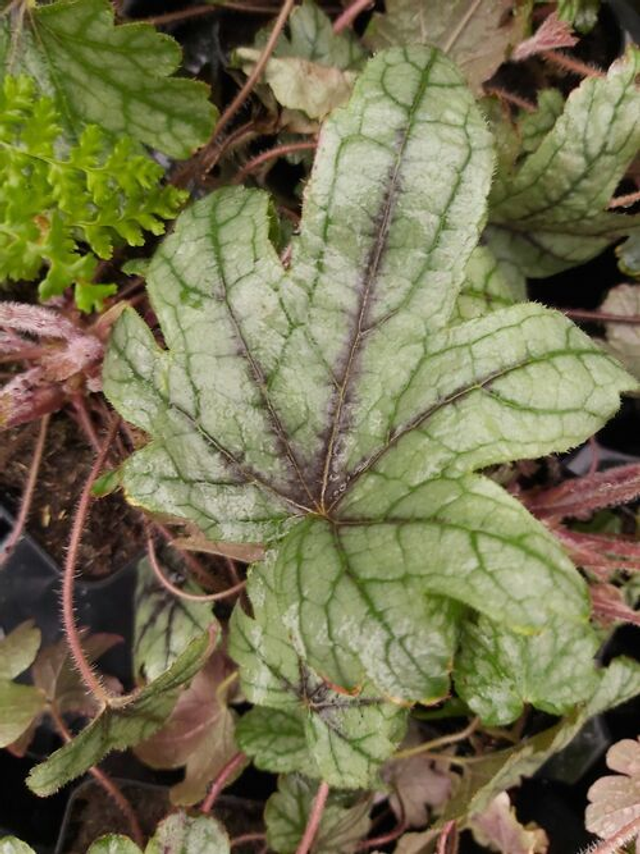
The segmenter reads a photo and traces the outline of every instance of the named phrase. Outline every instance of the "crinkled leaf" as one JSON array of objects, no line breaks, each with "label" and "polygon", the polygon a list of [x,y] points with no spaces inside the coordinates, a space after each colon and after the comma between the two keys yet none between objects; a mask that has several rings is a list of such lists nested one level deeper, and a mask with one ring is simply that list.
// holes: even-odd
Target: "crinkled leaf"
[{"label": "crinkled leaf", "polygon": [[205,854],[230,854],[230,844],[228,836],[222,825],[216,820],[209,816],[198,816],[192,817],[181,811],[170,815],[160,823],[145,850],[145,854]]},{"label": "crinkled leaf", "polygon": [[139,847],[128,837],[118,834],[111,834],[101,837],[91,844],[86,854],[141,854]]},{"label": "crinkled leaf", "polygon": [[481,813],[471,816],[468,822],[468,826],[472,831],[476,840],[480,845],[503,854],[546,854],[549,842],[547,835],[544,830],[535,826],[531,827],[524,827],[518,820],[507,792],[501,792]]},{"label": "crinkled leaf", "polygon": [[532,636],[524,636],[499,627],[488,618],[482,617],[477,622],[468,620],[463,629],[461,654],[457,657],[454,674],[457,692],[468,705],[486,724],[504,725],[518,719],[527,702],[553,715],[561,715],[592,695],[598,680],[594,657],[600,644],[599,635],[587,624],[579,628],[558,620],[552,622],[541,632]]},{"label": "crinkled leaf", "polygon": [[[346,102],[352,90],[356,74],[364,59],[364,52],[353,34],[349,30],[335,35],[330,18],[311,0],[305,0],[300,6],[294,9],[289,19],[288,34],[281,35],[264,71],[263,80],[270,87],[277,102],[285,108],[301,111],[311,119],[322,119],[334,108]],[[240,48],[234,54],[234,59],[248,75],[262,52],[267,36],[266,31],[260,31],[252,48]]]},{"label": "crinkled leaf", "polygon": [[[389,804],[399,822],[405,822],[408,828],[422,828],[426,826],[433,811],[442,807],[451,796],[452,784],[452,775],[439,768],[435,760],[421,752],[414,755],[390,760],[381,769],[380,776],[390,789]],[[410,727],[408,735],[402,745],[402,749],[414,747],[424,741],[417,729]]]},{"label": "crinkled leaf", "polygon": [[606,759],[608,767],[617,774],[599,778],[590,788],[588,794],[589,804],[586,811],[586,825],[588,830],[605,839],[613,837],[624,827],[640,817],[640,740],[623,739],[609,748]]},{"label": "crinkled leaf", "polygon": [[227,703],[230,685],[225,681],[231,672],[230,662],[219,649],[211,657],[204,667],[194,678],[189,688],[183,691],[166,724],[148,740],[135,747],[136,755],[152,768],[185,768],[184,780],[171,788],[171,799],[174,804],[191,805],[204,798],[209,784],[226,764],[238,751],[234,735],[236,715],[228,708]]},{"label": "crinkled leaf", "polygon": [[426,0],[386,0],[384,13],[375,13],[365,33],[365,42],[375,50],[396,45],[428,43],[439,47],[457,63],[473,87],[480,90],[483,82],[488,79],[505,60],[524,35],[528,16],[528,3],[517,0]]},{"label": "crinkled leaf", "polygon": [[499,258],[510,257],[528,277],[548,276],[593,258],[611,243],[640,229],[640,218],[605,210],[617,186],[640,146],[640,88],[637,81],[640,68],[640,50],[631,47],[623,58],[613,64],[604,78],[589,78],[571,93],[561,114],[551,129],[533,151],[511,169],[499,171],[492,190],[490,205],[490,226],[487,231],[489,245]]},{"label": "crinkled leaf", "polygon": [[[280,750],[280,742],[273,746],[270,728],[261,737],[254,733],[262,718],[254,719],[249,738],[239,737],[243,750],[256,751],[261,765],[269,770],[282,769],[305,771],[311,776],[320,777],[336,788],[366,788],[373,785],[379,765],[392,754],[403,736],[406,713],[404,709],[383,699],[368,685],[364,684],[351,694],[337,691],[310,668],[295,652],[281,617],[269,581],[272,573],[262,566],[260,573],[253,571],[248,586],[254,619],[237,609],[233,613],[230,652],[239,665],[242,691],[250,702],[286,713],[288,717],[289,740],[283,745],[284,756]],[[306,752],[302,750],[301,735],[306,745]],[[301,728],[295,731],[296,720]]]},{"label": "crinkled leaf", "polygon": [[[270,87],[277,102],[283,107],[301,111],[313,119],[323,119],[333,109],[344,104],[349,98],[356,76],[354,72],[311,62],[294,56],[290,56],[283,58],[273,57],[267,62],[263,74],[263,79]],[[246,74],[250,74],[261,54],[260,50],[249,48],[240,48],[235,53],[236,59]]]},{"label": "crinkled leaf", "polygon": [[[268,846],[278,854],[295,854],[304,833],[318,785],[297,774],[279,777],[278,791],[269,798],[265,810]],[[359,841],[368,833],[370,825],[369,810],[371,805],[369,800],[360,798],[353,806],[338,793],[330,792],[311,851],[315,854],[350,854],[356,850]]]},{"label": "crinkled leaf", "polygon": [[36,854],[29,845],[13,836],[6,836],[0,839],[0,854]]},{"label": "crinkled leaf", "polygon": [[[358,70],[365,58],[365,53],[355,35],[349,29],[338,34],[334,33],[331,20],[325,12],[312,0],[304,0],[301,4],[292,11],[288,23],[288,32],[280,36],[273,54],[277,57],[295,57],[325,66],[346,70]],[[262,32],[256,40],[255,47],[261,48],[266,38],[266,32]]]},{"label": "crinkled leaf", "polygon": [[459,785],[454,796],[445,807],[442,819],[446,820],[482,812],[499,793],[518,784],[522,777],[530,777],[552,756],[567,746],[590,718],[636,697],[640,692],[640,664],[628,658],[621,657],[614,660],[601,674],[597,688],[587,702],[554,726],[525,740],[517,746],[482,757],[466,766]]},{"label": "crinkled leaf", "polygon": [[0,684],[0,747],[5,747],[18,739],[31,725],[35,718],[39,716],[46,706],[46,698],[43,692],[30,685],[25,685],[3,680]]},{"label": "crinkled leaf", "polygon": [[[640,378],[640,323],[624,323],[609,322],[605,324],[607,349],[635,376]],[[620,316],[640,318],[640,285],[622,284],[611,289],[600,308],[602,312]]]},{"label": "crinkled leaf", "polygon": [[64,117],[68,130],[77,138],[86,123],[98,124],[115,136],[125,133],[152,147],[178,158],[185,157],[209,138],[216,113],[215,108],[208,102],[206,86],[199,82],[171,76],[180,63],[180,49],[176,42],[147,24],[139,23],[114,26],[114,11],[108,0],[62,0],[30,8],[12,34],[12,14],[5,14],[0,19],[0,74],[24,72],[35,77],[42,91],[54,98]]},{"label": "crinkled leaf", "polygon": [[[578,625],[590,610],[584,584],[552,536],[494,482],[471,472],[491,464],[568,449],[590,436],[619,405],[619,392],[635,385],[614,361],[564,317],[534,304],[515,305],[464,323],[447,326],[482,226],[492,167],[491,141],[474,100],[454,65],[434,49],[415,47],[382,52],[366,66],[347,108],[335,111],[323,129],[290,268],[286,273],[269,241],[268,201],[263,194],[235,188],[218,191],[183,214],[151,264],[147,285],[168,349],[160,350],[146,324],[129,310],[115,327],[105,368],[105,391],[121,414],[151,435],[151,442],[126,462],[123,485],[131,500],[152,511],[192,519],[213,540],[278,543],[275,568],[276,618],[291,633],[265,652],[260,626],[239,616],[234,631],[245,630],[244,654],[268,673],[257,652],[272,658],[293,641],[305,667],[301,683],[297,656],[286,659],[287,679],[303,694],[322,677],[349,690],[368,684],[358,701],[385,696],[429,700],[446,694],[461,612],[468,606],[515,630],[541,629],[554,613]],[[257,691],[253,702],[283,706],[281,684]]]},{"label": "crinkled leaf", "polygon": [[[138,565],[138,579],[135,597],[134,644],[134,673],[150,682],[167,670],[190,642],[217,623],[212,611],[212,603],[183,600],[172,594],[159,584],[152,571],[148,559],[144,558]],[[190,585],[190,592],[202,592],[194,585]]]},{"label": "crinkled leaf", "polygon": [[30,772],[27,782],[32,791],[41,796],[52,794],[66,783],[82,774],[112,750],[122,750],[151,736],[168,717],[177,699],[179,688],[193,677],[201,668],[211,651],[210,635],[206,634],[193,641],[175,661],[169,670],[140,690],[133,700],[125,705],[113,705],[106,708],[74,739],[55,752]]},{"label": "crinkled leaf", "polygon": [[34,620],[29,620],[22,623],[6,636],[0,639],[0,680],[12,680],[23,672],[33,663],[39,648],[41,640],[41,632],[34,624]]},{"label": "crinkled leaf", "polygon": [[241,717],[236,728],[236,736],[239,747],[248,755],[252,757],[253,764],[258,768],[276,773],[290,773],[297,771],[310,777],[317,773],[317,767],[308,750],[303,716],[294,709],[278,709],[256,706]]}]

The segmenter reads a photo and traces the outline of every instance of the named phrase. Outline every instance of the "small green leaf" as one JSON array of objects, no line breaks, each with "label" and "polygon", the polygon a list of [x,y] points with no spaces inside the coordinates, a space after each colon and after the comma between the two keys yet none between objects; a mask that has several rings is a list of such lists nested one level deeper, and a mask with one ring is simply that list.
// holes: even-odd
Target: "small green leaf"
[{"label": "small green leaf", "polygon": [[241,717],[236,728],[236,737],[240,749],[252,758],[253,763],[257,768],[275,773],[290,773],[297,771],[311,777],[317,774],[317,767],[308,751],[304,722],[304,718],[294,710],[268,708],[261,706],[256,706]]},{"label": "small green leaf", "polygon": [[397,45],[418,44],[432,44],[443,50],[463,71],[471,86],[482,92],[482,83],[494,73],[525,34],[529,8],[527,3],[509,4],[520,7],[513,11],[506,4],[492,0],[416,0],[386,0],[385,13],[375,12],[364,36],[366,44],[375,50]]},{"label": "small green leaf", "polygon": [[33,686],[18,684],[7,681],[0,681],[0,747],[5,747],[18,739],[29,727],[34,719],[38,717],[46,706],[46,698],[43,692]]},{"label": "small green leaf", "polygon": [[193,641],[175,661],[169,670],[143,688],[128,705],[107,707],[77,736],[70,742],[50,755],[47,760],[34,768],[27,779],[27,784],[32,791],[41,796],[52,794],[68,782],[82,774],[99,761],[111,750],[121,750],[138,743],[156,732],[169,715],[177,699],[179,688],[193,677],[201,668],[211,651],[210,635],[205,634]]},{"label": "small green leaf", "polygon": [[[640,147],[640,88],[637,82],[640,65],[640,50],[631,46],[624,57],[614,63],[604,78],[589,78],[571,93],[561,114],[548,132],[527,157],[519,159],[513,168],[499,170],[490,199],[490,226],[487,231],[489,246],[500,259],[509,258],[529,277],[549,276],[593,258],[613,242],[640,229],[640,217],[605,211],[617,186]],[[544,125],[548,125],[548,103],[541,107],[545,112]],[[554,95],[553,112],[557,109]]]},{"label": "small green leaf", "polygon": [[600,6],[600,0],[558,0],[558,14],[561,19],[570,22],[580,33],[588,33],[597,23]]},{"label": "small green leaf", "polygon": [[154,835],[149,842],[145,850],[145,854],[205,854],[230,854],[230,845],[228,835],[220,823],[212,817],[206,816],[188,816],[183,810],[170,815],[159,824]]},{"label": "small green leaf", "polygon": [[521,778],[531,776],[552,756],[570,743],[590,718],[636,697],[640,692],[640,663],[627,658],[621,657],[613,660],[609,666],[601,672],[597,687],[588,701],[554,726],[525,740],[517,746],[491,754],[467,766],[454,796],[444,809],[442,821],[482,812],[499,793],[519,784]]},{"label": "small green leaf", "polygon": [[12,836],[6,836],[0,839],[0,854],[36,854],[32,848],[24,842]]},{"label": "small green leaf", "polygon": [[97,839],[87,850],[86,854],[141,854],[139,847],[128,837],[118,834],[110,834]]},{"label": "small green leaf", "polygon": [[618,257],[618,265],[623,273],[636,279],[640,278],[640,233],[636,233],[630,237],[615,250]]},{"label": "small green leaf", "polygon": [[185,157],[209,138],[216,115],[215,109],[207,100],[207,87],[201,83],[171,76],[180,63],[180,49],[176,42],[149,25],[138,23],[115,26],[113,9],[108,0],[62,0],[33,8],[24,17],[18,30],[11,32],[11,14],[0,17],[0,71],[13,74],[22,72],[35,75],[42,91],[52,96],[64,117],[65,125],[78,138],[83,126],[95,122],[116,137],[127,134],[152,147],[178,158]]},{"label": "small green leaf", "polygon": [[[269,847],[279,854],[295,854],[305,830],[317,788],[317,783],[313,783],[299,774],[279,777],[278,792],[269,797],[265,810],[265,821],[267,828],[267,840]],[[330,792],[312,848],[313,854],[350,854],[356,850],[360,840],[367,835],[371,823],[368,815],[371,804],[368,799],[361,799],[352,805],[339,794]]]},{"label": "small green leaf", "polygon": [[481,618],[476,622],[468,622],[463,629],[462,652],[457,658],[454,676],[457,691],[470,708],[487,724],[499,726],[509,724],[521,715],[525,703],[529,703],[551,714],[561,715],[592,695],[599,680],[594,658],[600,643],[597,633],[588,625],[577,626],[562,620],[550,624],[541,632],[532,636],[523,636],[500,628],[487,618]]},{"label": "small green leaf", "polygon": [[94,497],[103,497],[111,494],[120,488],[122,480],[120,469],[107,471],[96,479],[92,488],[91,493]]},{"label": "small green leaf", "polygon": [[41,641],[41,632],[35,625],[33,620],[29,620],[22,623],[6,636],[0,639],[0,680],[11,680],[18,676],[32,664],[37,654]]},{"label": "small green leaf", "polygon": [[[279,755],[271,765],[272,753],[269,749],[270,732],[266,730],[261,738],[253,731],[252,738],[242,742],[245,748],[257,750],[263,767],[274,770],[284,764],[292,770],[306,770],[311,776],[320,777],[336,788],[367,788],[373,784],[379,765],[393,753],[403,736],[406,711],[398,705],[386,701],[365,684],[351,694],[338,692],[307,666],[292,647],[267,581],[271,574],[262,566],[260,573],[254,571],[249,579],[248,590],[254,613],[253,620],[237,608],[233,613],[230,653],[240,666],[241,687],[248,701],[287,713],[289,731],[294,730],[286,760]],[[295,732],[295,719],[300,722],[306,744],[306,754],[302,752],[299,733]]]},{"label": "small green leaf", "polygon": [[[134,641],[134,671],[137,676],[151,682],[172,666],[175,661],[188,644],[218,623],[213,614],[212,602],[193,602],[176,597],[159,584],[146,557],[138,563],[138,579],[135,598]],[[189,584],[189,592],[203,593],[196,585]]]}]

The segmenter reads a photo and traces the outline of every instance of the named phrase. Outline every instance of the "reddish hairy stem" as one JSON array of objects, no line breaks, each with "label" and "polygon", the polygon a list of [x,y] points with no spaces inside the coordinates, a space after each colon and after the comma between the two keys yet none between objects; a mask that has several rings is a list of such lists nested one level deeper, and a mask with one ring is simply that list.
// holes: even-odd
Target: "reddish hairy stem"
[{"label": "reddish hairy stem", "polygon": [[274,11],[273,7],[267,5],[235,3],[236,2],[225,2],[221,4],[209,4],[194,6],[190,8],[162,14],[155,16],[144,18],[144,22],[156,26],[161,26],[173,23],[179,23],[193,18],[197,18],[209,15],[220,11],[225,8],[237,11],[245,11],[249,13],[270,14]]},{"label": "reddish hairy stem", "polygon": [[201,805],[200,809],[203,814],[208,814],[211,810],[216,800],[228,782],[230,777],[235,773],[246,760],[246,755],[242,752],[238,752],[226,763],[214,781],[206,798]]},{"label": "reddish hairy stem", "polygon": [[445,824],[437,842],[436,854],[447,854],[447,849],[449,840],[452,836],[455,828],[455,821],[451,820]]},{"label": "reddish hairy stem", "polygon": [[354,2],[343,11],[336,20],[333,25],[333,30],[334,34],[339,34],[353,23],[356,17],[367,9],[373,6],[375,0],[354,0]]},{"label": "reddish hairy stem", "polygon": [[560,51],[544,51],[539,54],[544,60],[578,76],[583,77],[595,77],[604,78],[606,75],[602,70],[583,62]]},{"label": "reddish hairy stem", "polygon": [[613,198],[609,203],[608,208],[613,209],[620,207],[628,207],[640,201],[640,190],[635,192]]},{"label": "reddish hairy stem", "polygon": [[79,396],[76,396],[71,400],[81,426],[87,438],[95,451],[99,453],[100,447],[100,443],[96,432],[83,398]]},{"label": "reddish hairy stem", "polygon": [[265,834],[257,832],[255,833],[247,833],[240,836],[236,837],[230,841],[230,847],[233,848],[245,844],[253,842],[264,842],[266,838]]},{"label": "reddish hairy stem", "polygon": [[571,319],[580,321],[581,320],[586,321],[619,323],[626,324],[640,324],[640,315],[623,315],[613,314],[606,312],[568,308],[566,309],[558,309]]},{"label": "reddish hairy stem", "polygon": [[258,155],[246,163],[233,178],[232,184],[237,184],[242,183],[249,174],[271,160],[290,153],[301,151],[314,150],[317,146],[317,142],[300,142],[280,145]]},{"label": "reddish hairy stem", "polygon": [[106,705],[110,698],[100,678],[93,669],[82,648],[81,637],[75,622],[74,607],[74,588],[77,557],[84,526],[92,499],[91,489],[104,464],[119,426],[119,419],[114,419],[99,453],[96,458],[82,491],[72,527],[63,575],[62,594],[62,615],[64,631],[71,656],[86,688],[101,704]]},{"label": "reddish hairy stem", "polygon": [[210,159],[213,163],[215,159],[215,143],[223,130],[229,124],[252,91],[261,76],[294,5],[295,0],[284,0],[283,4],[262,52],[247,80],[230,104],[221,115],[214,129],[211,140],[203,152],[201,162],[202,170],[206,173],[210,167]]},{"label": "reddish hairy stem", "polygon": [[532,113],[536,111],[536,105],[526,99],[499,86],[485,86],[484,89],[488,95],[493,95],[527,112]]},{"label": "reddish hairy stem", "polygon": [[296,854],[308,854],[317,834],[324,811],[329,793],[329,785],[322,780],[315,796],[312,807],[304,834],[296,850]]},{"label": "reddish hairy stem", "polygon": [[[139,821],[130,802],[111,778],[103,771],[95,766],[89,767],[89,772],[113,799],[129,823],[132,838],[140,848],[144,847],[145,841]],[[52,702],[49,707],[49,711],[59,733],[65,742],[71,741],[72,737],[56,704]]]},{"label": "reddish hairy stem", "polygon": [[19,512],[10,535],[0,552],[0,568],[8,558],[21,538],[31,506],[43,455],[50,418],[48,413],[41,418],[39,431],[29,469],[27,481],[21,499]]},{"label": "reddish hairy stem", "polygon": [[407,824],[405,820],[402,820],[394,829],[383,835],[364,840],[358,844],[355,850],[358,851],[366,851],[372,848],[385,845],[395,840],[403,834],[407,828]]},{"label": "reddish hairy stem", "polygon": [[222,592],[209,594],[195,594],[184,591],[172,583],[163,573],[158,560],[152,536],[148,536],[147,541],[147,546],[149,561],[156,577],[161,584],[170,592],[174,595],[184,600],[196,602],[211,602],[221,600],[229,597],[243,590],[247,583],[243,581]]}]

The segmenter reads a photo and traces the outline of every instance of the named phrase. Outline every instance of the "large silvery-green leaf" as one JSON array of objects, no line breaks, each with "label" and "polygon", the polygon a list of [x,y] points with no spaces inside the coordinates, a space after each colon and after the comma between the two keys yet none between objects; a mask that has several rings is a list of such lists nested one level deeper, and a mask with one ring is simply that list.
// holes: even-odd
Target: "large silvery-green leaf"
[{"label": "large silvery-green leaf", "polygon": [[256,756],[258,766],[274,771],[301,771],[312,777],[319,777],[339,788],[368,788],[373,785],[378,767],[396,748],[404,735],[406,711],[398,705],[387,701],[368,684],[363,684],[350,694],[338,691],[307,666],[293,648],[270,585],[273,567],[263,566],[260,573],[253,571],[248,588],[254,614],[252,619],[237,608],[233,616],[230,652],[239,665],[242,691],[249,701],[279,713],[272,723],[283,721],[286,729],[273,744],[269,729],[261,727],[259,707],[249,712],[241,722],[237,734],[239,746],[251,756]]},{"label": "large silvery-green leaf", "polygon": [[112,5],[106,0],[61,0],[52,4],[17,10],[0,16],[0,75],[24,73],[34,76],[43,92],[53,97],[72,135],[77,137],[84,124],[96,123],[116,136],[125,133],[152,147],[175,157],[186,157],[209,138],[215,117],[215,108],[208,102],[206,85],[195,81],[170,76],[180,63],[180,49],[175,41],[149,25],[139,23],[114,26]]},{"label": "large silvery-green leaf", "polygon": [[[558,95],[546,95],[537,114],[522,121],[524,157],[513,162],[510,167],[502,163],[490,198],[490,226],[487,231],[489,245],[500,259],[508,258],[530,277],[548,276],[593,258],[614,241],[640,230],[640,218],[605,210],[619,182],[640,148],[640,50],[631,47],[625,56],[613,64],[604,78],[588,78],[571,93],[561,114],[553,121],[558,109]],[[540,138],[545,128],[550,126],[548,132]]]},{"label": "large silvery-green leaf", "polygon": [[[416,47],[384,51],[366,66],[347,108],[337,110],[324,126],[289,270],[285,272],[269,240],[268,200],[263,194],[239,189],[221,189],[183,214],[151,264],[147,285],[168,349],[162,350],[137,314],[127,310],[115,328],[105,369],[105,391],[121,414],[151,435],[150,443],[128,461],[122,474],[128,498],[147,509],[193,520],[214,540],[268,543],[276,553],[271,597],[288,633],[279,646],[293,644],[305,667],[333,684],[352,691],[366,682],[374,694],[410,700],[438,698],[446,694],[461,614],[469,607],[516,631],[538,631],[558,613],[569,625],[584,622],[590,610],[585,585],[552,537],[505,490],[474,471],[492,464],[564,450],[581,443],[617,409],[620,392],[634,387],[634,380],[562,315],[533,304],[513,305],[464,322],[453,312],[484,222],[493,161],[491,140],[473,98],[456,67],[436,49]],[[253,622],[238,615],[235,629]]]},{"label": "large silvery-green leaf", "polygon": [[84,773],[112,750],[123,750],[148,738],[160,728],[169,715],[177,700],[180,687],[190,680],[202,667],[211,650],[210,637],[208,633],[192,641],[166,672],[140,690],[127,704],[118,704],[117,700],[111,705],[106,707],[79,735],[49,756],[45,761],[33,768],[28,777],[27,782],[32,791],[41,796],[52,794],[68,782]]}]

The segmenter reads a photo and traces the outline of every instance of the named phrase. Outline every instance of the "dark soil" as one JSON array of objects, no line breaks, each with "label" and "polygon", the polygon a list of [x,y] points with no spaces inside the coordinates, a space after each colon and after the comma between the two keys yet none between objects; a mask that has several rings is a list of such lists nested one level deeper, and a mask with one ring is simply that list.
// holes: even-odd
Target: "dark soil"
[{"label": "dark soil", "polygon": [[[28,532],[60,566],[64,561],[75,508],[96,455],[83,436],[77,424],[67,414],[61,413],[51,418],[40,472],[27,525]],[[102,578],[121,568],[144,550],[142,523],[138,512],[127,505],[121,494],[117,493],[94,501],[84,533],[78,560],[78,572],[85,577]],[[17,510],[26,480],[39,425],[29,424],[3,433],[0,448],[0,501],[12,513]]]}]

